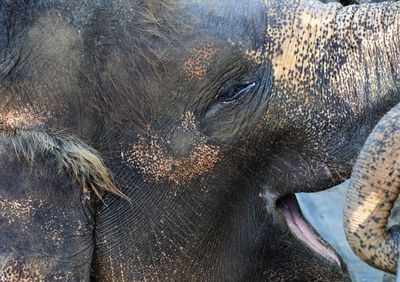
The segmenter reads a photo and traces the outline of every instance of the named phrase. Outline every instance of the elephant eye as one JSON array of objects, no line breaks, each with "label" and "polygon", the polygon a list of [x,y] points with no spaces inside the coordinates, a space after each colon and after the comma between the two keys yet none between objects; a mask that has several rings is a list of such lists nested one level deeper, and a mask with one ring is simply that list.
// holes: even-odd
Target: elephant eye
[{"label": "elephant eye", "polygon": [[221,102],[228,103],[234,101],[239,98],[243,95],[248,93],[256,86],[256,82],[244,81],[242,82],[237,82],[229,84],[223,87],[220,92],[219,99]]}]

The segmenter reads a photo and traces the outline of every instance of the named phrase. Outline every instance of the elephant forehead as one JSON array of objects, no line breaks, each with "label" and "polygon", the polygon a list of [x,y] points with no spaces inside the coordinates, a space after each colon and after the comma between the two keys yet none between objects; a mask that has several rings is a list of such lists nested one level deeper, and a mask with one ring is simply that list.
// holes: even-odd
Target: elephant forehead
[{"label": "elephant forehead", "polygon": [[[20,87],[32,87],[33,82],[40,80],[42,85],[55,88],[59,90],[62,89],[69,91],[77,84],[77,71],[82,63],[81,58],[82,58],[83,34],[78,28],[66,23],[67,19],[54,10],[47,10],[34,18],[21,39],[21,52],[19,60],[25,62],[18,65],[15,74],[10,76],[14,84],[21,84]],[[46,92],[46,96],[51,95],[55,95],[56,91],[53,93]]]},{"label": "elephant forehead", "polygon": [[[82,40],[81,33],[78,29],[71,26],[65,23],[65,20],[59,12],[55,10],[49,10],[40,15],[32,24],[27,33],[29,45],[34,48],[38,48],[35,51],[43,52],[44,57],[55,59],[54,58],[58,57],[60,61],[61,59],[65,59],[69,60],[74,59],[69,55],[74,45],[81,40]],[[48,48],[41,48],[46,47]]]},{"label": "elephant forehead", "polygon": [[30,18],[27,25],[19,36],[16,44],[11,46],[12,50],[5,50],[8,54],[5,60],[12,68],[1,83],[1,95],[3,99],[0,105],[0,128],[18,129],[36,129],[44,127],[55,119],[56,113],[66,114],[69,107],[65,93],[72,93],[77,89],[78,81],[77,71],[80,65],[82,38],[78,29],[67,24],[65,19],[56,10],[48,10]]}]

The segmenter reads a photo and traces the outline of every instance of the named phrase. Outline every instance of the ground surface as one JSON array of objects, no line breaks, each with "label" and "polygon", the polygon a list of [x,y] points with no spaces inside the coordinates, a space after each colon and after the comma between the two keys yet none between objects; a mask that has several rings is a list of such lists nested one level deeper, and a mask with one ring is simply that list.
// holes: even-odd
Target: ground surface
[{"label": "ground surface", "polygon": [[346,183],[332,190],[316,193],[304,194],[302,193],[297,195],[302,210],[304,215],[312,224],[315,228],[341,255],[347,264],[353,280],[359,282],[370,282],[381,281],[390,282],[395,281],[394,276],[384,275],[385,274],[369,266],[356,257],[348,245],[344,235],[342,219],[343,219],[343,207],[347,186]]}]

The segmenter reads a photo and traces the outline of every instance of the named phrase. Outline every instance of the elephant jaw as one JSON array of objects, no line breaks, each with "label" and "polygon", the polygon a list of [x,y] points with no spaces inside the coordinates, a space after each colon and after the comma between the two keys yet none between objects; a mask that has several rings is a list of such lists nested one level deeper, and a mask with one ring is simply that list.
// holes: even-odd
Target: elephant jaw
[{"label": "elephant jaw", "polygon": [[342,269],[342,263],[338,256],[335,252],[320,236],[310,225],[303,216],[299,205],[295,195],[293,194],[280,199],[277,203],[277,207],[281,210],[282,214],[285,219],[292,234],[307,245],[311,249],[320,255],[329,260],[335,262]]}]

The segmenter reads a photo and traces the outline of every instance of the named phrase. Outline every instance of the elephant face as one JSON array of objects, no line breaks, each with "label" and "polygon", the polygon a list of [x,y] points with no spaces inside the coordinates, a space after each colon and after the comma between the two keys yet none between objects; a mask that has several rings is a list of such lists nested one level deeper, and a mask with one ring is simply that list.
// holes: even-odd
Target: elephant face
[{"label": "elephant face", "polygon": [[[258,153],[245,143],[248,135],[263,118],[271,96],[272,72],[270,62],[255,62],[245,53],[264,45],[265,37],[264,33],[265,25],[261,14],[262,3],[250,8],[250,13],[258,15],[248,18],[241,14],[240,5],[244,5],[238,1],[235,5],[222,2],[216,6],[199,2],[189,5],[176,6],[177,11],[162,11],[180,15],[170,25],[171,34],[168,39],[159,38],[155,43],[154,50],[146,50],[149,54],[145,54],[136,60],[154,60],[142,64],[147,68],[143,79],[137,78],[134,91],[140,90],[138,100],[158,101],[155,105],[149,104],[137,109],[138,105],[127,102],[121,106],[128,109],[118,112],[118,119],[132,119],[131,111],[135,110],[138,117],[133,119],[136,124],[123,124],[133,132],[121,141],[122,160],[130,167],[156,183],[168,183],[180,186],[188,184],[202,177],[216,174],[215,169],[230,162],[226,157],[241,151],[241,155]],[[120,50],[116,62],[111,62],[107,69],[118,81],[130,76],[131,69],[126,65],[121,72],[121,65],[127,61],[124,50]],[[126,38],[127,44],[138,39]],[[153,56],[160,56],[156,61]],[[174,26],[182,25],[187,27]]]},{"label": "elephant face", "polygon": [[[119,35],[120,41],[127,40],[107,67],[104,82],[116,86],[132,82],[135,86],[127,87],[129,99],[109,102],[107,106],[116,108],[104,127],[112,129],[114,138],[108,143],[109,151],[120,152],[120,156],[107,155],[110,166],[115,168],[122,192],[133,200],[133,206],[110,197],[104,199],[107,204],[99,209],[96,236],[99,240],[94,265],[98,277],[141,279],[155,277],[176,279],[237,280],[288,279],[293,276],[300,280],[346,280],[345,267],[338,255],[307,225],[302,216],[293,192],[322,189],[339,181],[319,156],[314,124],[302,119],[301,114],[311,116],[325,108],[335,109],[324,102],[317,103],[317,95],[308,97],[313,101],[307,101],[307,92],[295,91],[308,81],[308,76],[299,77],[294,73],[296,60],[304,60],[305,52],[295,59],[295,48],[285,53],[291,37],[292,5],[271,1],[222,1],[210,2],[194,1],[186,5],[176,4],[153,11],[160,13],[162,21],[170,25],[151,32],[159,37],[137,59],[138,73],[134,73],[128,64],[133,62],[124,58],[140,37],[142,41],[148,31],[144,28],[142,37],[136,33]],[[113,275],[106,270],[117,262],[118,266]],[[110,210],[122,210],[118,215],[111,215]],[[107,258],[115,252],[119,253],[110,262]],[[131,98],[129,91],[138,92],[137,97]],[[337,110],[331,113],[332,121],[336,116]],[[286,55],[292,56],[293,61],[287,60]],[[116,247],[112,250],[108,248],[108,244]],[[136,268],[142,263],[143,269]]]},{"label": "elephant face", "polygon": [[[20,1],[0,3],[1,22],[0,31],[2,57],[0,91],[2,96],[0,124],[4,131],[20,130],[48,135],[62,131],[89,144],[101,159],[91,163],[77,154],[71,157],[62,145],[54,151],[59,155],[67,154],[68,167],[76,168],[70,163],[87,161],[89,169],[72,169],[71,175],[79,180],[100,181],[89,170],[105,165],[113,176],[117,187],[129,200],[109,193],[91,209],[95,219],[93,274],[99,279],[134,280],[157,279],[194,280],[287,280],[293,278],[302,281],[346,279],[345,267],[338,256],[303,220],[294,193],[302,191],[319,191],[335,185],[349,175],[356,154],[374,122],[397,98],[390,95],[397,84],[397,63],[388,60],[396,49],[374,65],[366,62],[378,53],[383,29],[388,37],[397,29],[396,21],[363,23],[368,19],[368,9],[379,15],[384,8],[356,7],[343,8],[339,3],[326,5],[315,1],[199,1],[143,1],[125,0],[121,1]],[[384,93],[379,98],[371,89]]]}]

